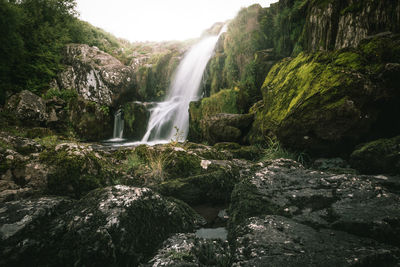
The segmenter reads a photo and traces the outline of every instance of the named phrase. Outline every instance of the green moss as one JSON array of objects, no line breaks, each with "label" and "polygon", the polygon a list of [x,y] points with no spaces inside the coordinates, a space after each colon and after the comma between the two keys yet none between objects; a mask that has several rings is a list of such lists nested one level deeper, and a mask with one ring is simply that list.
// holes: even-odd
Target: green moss
[{"label": "green moss", "polygon": [[335,65],[336,64],[343,67],[349,68],[356,71],[359,71],[363,69],[363,64],[365,64],[365,62],[361,56],[357,53],[351,52],[343,52],[342,54],[341,52],[335,61]]},{"label": "green moss", "polygon": [[5,150],[14,148],[12,146],[12,145],[0,139],[0,148],[1,148]]},{"label": "green moss", "polygon": [[388,139],[380,139],[367,143],[360,145],[351,155],[351,164],[356,168],[364,173],[371,174],[385,173],[394,174],[400,174],[400,136],[392,138]]},{"label": "green moss", "polygon": [[44,163],[54,168],[48,175],[48,191],[52,194],[70,196],[76,198],[80,198],[88,192],[96,188],[116,183],[119,180],[115,173],[111,170],[110,163],[103,159],[90,150],[83,151],[69,152],[63,149],[56,151],[53,146],[53,140],[48,149],[40,154],[40,160]]},{"label": "green moss", "polygon": [[193,154],[189,154],[188,152],[184,151],[176,151],[172,148],[173,149],[168,149],[163,153],[169,156],[168,162],[165,167],[165,171],[168,173],[168,177],[176,178],[179,177],[185,177],[198,174],[202,171],[201,163],[201,159],[197,156]]},{"label": "green moss", "polygon": [[167,52],[159,54],[151,54],[147,64],[139,68],[136,79],[139,92],[140,98],[148,100],[160,100],[164,97],[167,90],[171,81],[172,75],[178,65],[179,61],[178,57],[180,54],[180,50],[175,48],[167,51]]},{"label": "green moss", "polygon": [[189,140],[194,141],[201,141],[202,135],[200,125],[201,120],[207,117],[220,113],[229,113],[238,114],[239,112],[237,105],[238,94],[238,90],[225,89],[209,97],[203,99],[199,102],[193,102],[190,104],[189,111],[190,122],[189,125]]},{"label": "green moss", "polygon": [[190,204],[203,204],[206,202],[214,204],[221,203],[226,203],[228,202],[235,183],[238,182],[237,176],[233,176],[231,172],[223,170],[216,170],[203,174],[166,181],[155,187],[162,195],[171,196]]},{"label": "green moss", "polygon": [[[267,143],[270,138],[277,137],[285,146],[295,150],[317,153],[348,153],[360,138],[360,132],[367,136],[374,122],[373,114],[380,112],[371,107],[371,103],[382,101],[382,92],[371,88],[393,88],[396,83],[396,69],[386,72],[387,63],[395,63],[400,62],[399,52],[400,46],[399,36],[384,36],[362,41],[358,48],[345,49],[331,52],[320,52],[312,54],[301,53],[297,57],[284,59],[272,68],[266,78],[261,90],[263,94],[263,103],[258,103],[251,108],[251,113],[255,114],[255,120],[248,137],[251,143]],[[368,114],[370,119],[364,119],[363,114]]]},{"label": "green moss", "polygon": [[[331,53],[320,53],[312,55],[302,53],[294,59],[286,59],[275,65],[271,70],[265,81],[262,89],[264,101],[263,106],[259,105],[258,111],[256,111],[255,124],[266,137],[259,138],[258,134],[251,133],[250,138],[253,143],[262,139],[266,142],[268,136],[274,136],[279,128],[291,118],[295,112],[309,107],[314,113],[308,115],[312,116],[296,123],[307,123],[307,120],[316,117],[320,114],[326,115],[341,107],[345,103],[342,98],[357,87],[358,81],[349,73],[343,70],[351,69],[355,66],[359,66],[359,57],[352,53],[337,54]],[[337,66],[341,64],[346,64],[346,67]],[[310,104],[317,105],[311,108]],[[317,102],[312,101],[314,98]],[[314,111],[318,110],[318,114]],[[303,128],[307,127],[305,124]]]},{"label": "green moss", "polygon": [[76,99],[78,97],[78,93],[74,90],[61,90],[50,88],[52,89],[47,90],[45,94],[42,95],[42,98],[46,100],[51,99],[55,97],[59,98],[67,102],[68,102],[72,99]]}]

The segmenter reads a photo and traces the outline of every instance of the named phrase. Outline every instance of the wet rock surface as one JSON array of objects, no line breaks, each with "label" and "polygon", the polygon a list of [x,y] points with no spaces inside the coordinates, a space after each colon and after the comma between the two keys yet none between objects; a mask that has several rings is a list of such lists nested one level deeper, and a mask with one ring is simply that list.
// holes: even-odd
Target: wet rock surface
[{"label": "wet rock surface", "polygon": [[233,242],[234,249],[233,266],[344,266],[372,266],[376,265],[387,266],[397,266],[399,253],[399,249],[385,245],[380,244],[372,240],[362,238],[342,232],[324,229],[317,230],[311,227],[301,224],[287,218],[279,216],[263,216],[249,218],[241,225],[235,229],[235,239]]},{"label": "wet rock surface", "polygon": [[[272,266],[304,264],[314,266],[397,266],[399,261],[400,219],[400,180],[396,177],[381,175],[369,176],[346,172],[349,163],[338,158],[316,160],[313,165],[320,170],[307,169],[293,160],[285,159],[257,161],[261,148],[239,146],[234,143],[220,143],[213,146],[192,143],[120,148],[109,148],[98,145],[64,141],[53,145],[37,145],[22,154],[15,150],[19,142],[4,134],[10,141],[9,147],[1,150],[0,156],[8,159],[2,169],[1,184],[0,224],[2,239],[0,265],[23,265],[30,264],[54,266],[59,265],[101,265],[190,266]],[[158,158],[163,161],[161,172],[150,163]],[[31,198],[49,193],[63,195],[64,197]],[[222,238],[227,224],[228,241],[211,239]],[[127,183],[136,187],[122,185],[101,188],[114,183]],[[132,169],[126,165],[133,154],[134,160]],[[214,228],[203,228],[192,234],[200,225]],[[15,137],[30,143],[32,139]],[[228,204],[230,209],[219,214]],[[70,200],[64,196],[71,196],[79,200]],[[181,201],[194,205],[192,209]],[[200,217],[195,211],[202,215],[207,221]],[[336,173],[328,172],[339,169]]]},{"label": "wet rock surface", "polygon": [[[284,257],[287,248],[283,243],[281,248],[274,246],[268,238],[276,230],[273,226],[278,221],[287,220],[290,224],[309,229],[304,232],[295,230],[293,238],[298,234],[300,239],[309,236],[318,235],[328,243],[327,247],[316,246],[312,249],[299,248],[299,254],[293,258],[295,262],[299,260],[317,265],[325,263],[324,258],[318,258],[317,254],[328,255],[325,259],[332,259],[330,265],[357,264],[349,262],[343,262],[342,251],[333,249],[328,246],[348,247],[352,248],[346,252],[355,253],[357,259],[365,257],[363,264],[389,261],[388,266],[394,266],[398,260],[398,251],[392,247],[399,246],[400,223],[399,188],[399,177],[373,176],[363,176],[351,174],[332,174],[319,171],[307,170],[300,164],[291,160],[279,159],[263,163],[264,167],[247,179],[236,185],[232,195],[230,210],[230,232],[232,240],[240,239],[238,247],[245,249],[245,244],[258,244],[255,254],[251,256],[251,249],[248,258],[239,258],[248,252],[237,251],[238,259],[238,266],[253,266],[269,260],[278,264],[290,263],[291,260],[286,261]],[[342,231],[343,238],[328,238],[330,234],[323,234],[324,231]],[[249,236],[240,233],[240,227],[262,231]],[[361,252],[356,247],[365,247],[368,242],[373,242],[371,253]],[[254,227],[247,219],[256,216],[262,216],[254,219]],[[286,217],[268,217],[263,221],[264,215],[277,215]],[[283,239],[286,234],[283,227],[280,231]],[[306,242],[315,243],[321,243],[311,238]],[[278,250],[271,253],[269,247]],[[262,253],[265,259],[258,259]],[[374,248],[379,254],[372,253]],[[386,247],[391,247],[389,254]]]},{"label": "wet rock surface", "polygon": [[[1,229],[3,235],[1,265],[20,266],[25,264],[53,266],[68,265],[86,265],[90,266],[101,265],[134,266],[143,261],[153,253],[155,248],[172,233],[191,231],[201,220],[189,207],[181,202],[165,199],[149,189],[123,186],[115,186],[93,191],[84,198],[70,206],[68,211],[44,223],[38,223],[39,219],[47,214],[46,211],[58,204],[61,200],[43,199],[30,201],[32,208],[24,207],[24,203],[15,202],[7,203],[0,208],[2,214],[7,213],[6,224]],[[30,217],[22,216],[25,209],[29,210]],[[32,227],[24,226],[25,221],[32,221]]]},{"label": "wet rock surface", "polygon": [[142,266],[186,266],[228,266],[230,261],[229,252],[229,247],[228,243],[220,240],[210,240],[198,238],[193,234],[176,234],[168,239],[163,243],[162,248],[157,251],[157,253],[148,263]]}]

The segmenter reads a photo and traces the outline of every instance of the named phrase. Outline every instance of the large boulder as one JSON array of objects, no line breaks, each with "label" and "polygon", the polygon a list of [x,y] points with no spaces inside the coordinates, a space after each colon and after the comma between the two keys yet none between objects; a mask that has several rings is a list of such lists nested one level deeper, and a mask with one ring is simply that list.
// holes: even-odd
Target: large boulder
[{"label": "large boulder", "polygon": [[48,115],[46,112],[46,103],[42,98],[27,90],[23,90],[23,91],[17,94],[10,97],[6,104],[6,109],[13,113],[20,120],[26,125],[37,126],[44,125],[47,119]]},{"label": "large boulder", "polygon": [[220,142],[243,142],[243,138],[247,133],[253,121],[253,114],[233,114],[222,113],[202,119],[201,123],[203,132],[203,136],[204,140],[211,144],[214,144]]},{"label": "large boulder", "polygon": [[27,201],[6,203],[0,207],[2,221],[5,220],[0,232],[2,235],[0,264],[6,266],[21,266],[26,265],[47,266],[74,265],[97,266],[136,266],[141,262],[145,262],[155,252],[159,245],[173,233],[192,231],[201,220],[190,207],[181,202],[163,198],[149,189],[123,186],[115,186],[93,191],[80,201],[70,204],[67,210],[60,207],[64,200],[50,198]]},{"label": "large boulder", "polygon": [[124,65],[118,60],[110,55],[100,50],[96,47],[91,47],[85,44],[71,44],[66,46],[64,53],[64,62],[67,66],[63,72],[58,75],[58,82],[60,89],[69,90],[77,90],[78,94],[86,100],[95,102],[101,105],[111,106],[121,92],[130,86],[134,78],[133,69]]},{"label": "large boulder", "polygon": [[92,145],[68,142],[69,143],[61,143],[41,153],[40,158],[41,164],[45,164],[51,168],[47,176],[47,192],[54,195],[71,196],[69,197],[80,198],[92,190],[97,188],[115,184],[122,175],[113,169],[110,161],[100,151],[94,150]]},{"label": "large boulder", "polygon": [[302,165],[291,160],[279,159],[263,163],[265,167],[256,172],[248,178],[237,184],[232,194],[230,210],[231,219],[230,226],[234,227],[250,217],[264,215],[280,215],[290,218],[299,223],[318,228],[341,230],[351,234],[370,238],[382,242],[398,246],[400,238],[400,201],[400,195],[392,188],[398,188],[400,183],[397,177],[377,176],[362,176],[350,174],[343,174],[339,175],[304,169]]},{"label": "large boulder", "polygon": [[185,234],[181,233],[172,236],[164,242],[162,246],[148,263],[142,266],[184,266],[188,267],[203,266],[229,266],[230,259],[229,246],[227,241],[223,241],[219,239],[212,240],[208,239],[199,238],[194,234]]},{"label": "large boulder", "polygon": [[284,158],[260,163],[263,167],[236,185],[232,195],[229,213],[229,239],[232,243],[235,266],[262,266],[270,264],[274,266],[286,265],[295,266],[302,263],[307,265],[350,266],[361,263],[363,264],[395,266],[399,259],[400,211],[399,201],[400,197],[396,189],[400,186],[398,177],[376,176],[362,176],[350,174],[339,175],[306,169],[299,163]]},{"label": "large boulder", "polygon": [[368,239],[359,237],[342,232],[324,229],[318,230],[306,225],[300,224],[290,219],[278,216],[251,217],[235,229],[236,238],[233,242],[233,266],[396,266],[399,259],[399,249],[394,247],[383,245]]},{"label": "large boulder", "polygon": [[205,139],[205,131],[204,124],[208,119],[210,117],[220,113],[225,113],[236,114],[240,113],[237,106],[238,90],[227,90],[222,90],[216,94],[212,95],[209,97],[204,98],[199,101],[191,102],[189,108],[189,128],[188,139],[191,141],[195,141],[199,142]]},{"label": "large boulder", "polygon": [[377,140],[364,144],[360,145],[351,155],[351,163],[353,167],[359,170],[364,173],[372,174],[383,173],[396,174],[400,174],[400,136],[389,139],[381,139]]},{"label": "large boulder", "polygon": [[400,49],[400,37],[391,35],[373,37],[360,43],[359,49],[343,50],[335,52],[322,52],[314,54],[301,54],[295,58],[288,58],[275,65],[269,73],[262,88],[263,96],[263,105],[258,105],[255,114],[255,121],[249,137],[251,142],[262,142],[268,137],[276,136],[285,145],[293,149],[304,150],[316,154],[332,154],[349,153],[354,146],[366,140],[400,133],[400,126],[387,119],[400,112],[400,96],[396,85],[399,81],[400,69],[395,67],[400,61],[399,53]]}]

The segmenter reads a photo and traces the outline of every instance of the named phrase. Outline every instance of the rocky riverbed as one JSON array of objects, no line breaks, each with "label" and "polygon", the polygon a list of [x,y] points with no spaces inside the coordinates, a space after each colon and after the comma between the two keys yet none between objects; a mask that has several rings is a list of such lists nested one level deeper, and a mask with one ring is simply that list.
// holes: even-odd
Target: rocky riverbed
[{"label": "rocky riverbed", "polygon": [[[153,266],[296,266],[300,264],[310,266],[398,266],[400,257],[400,177],[385,175],[360,175],[353,169],[343,167],[343,161],[320,159],[310,169],[291,159],[265,159],[262,148],[239,146],[233,143],[219,143],[213,146],[190,143],[173,143],[164,145],[112,148],[98,144],[56,139],[49,143],[49,137],[35,140],[2,132],[1,137],[9,146],[1,149],[0,212],[1,265],[8,266],[40,265],[53,266],[66,265]],[[203,227],[216,228],[210,232],[198,231]],[[215,213],[225,209],[216,221]],[[226,228],[228,235],[225,241],[222,234]]]}]

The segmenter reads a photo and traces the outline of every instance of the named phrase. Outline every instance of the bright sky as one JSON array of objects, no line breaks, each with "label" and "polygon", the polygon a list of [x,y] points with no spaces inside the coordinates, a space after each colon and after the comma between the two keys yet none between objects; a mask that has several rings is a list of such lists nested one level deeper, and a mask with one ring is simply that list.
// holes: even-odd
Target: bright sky
[{"label": "bright sky", "polygon": [[241,7],[246,7],[259,2],[264,8],[279,0],[173,0],[77,0],[77,9],[80,14],[80,18],[117,36],[132,41],[153,41],[176,40],[184,40],[199,37],[203,31],[211,26],[216,22],[221,22],[234,17]]}]

